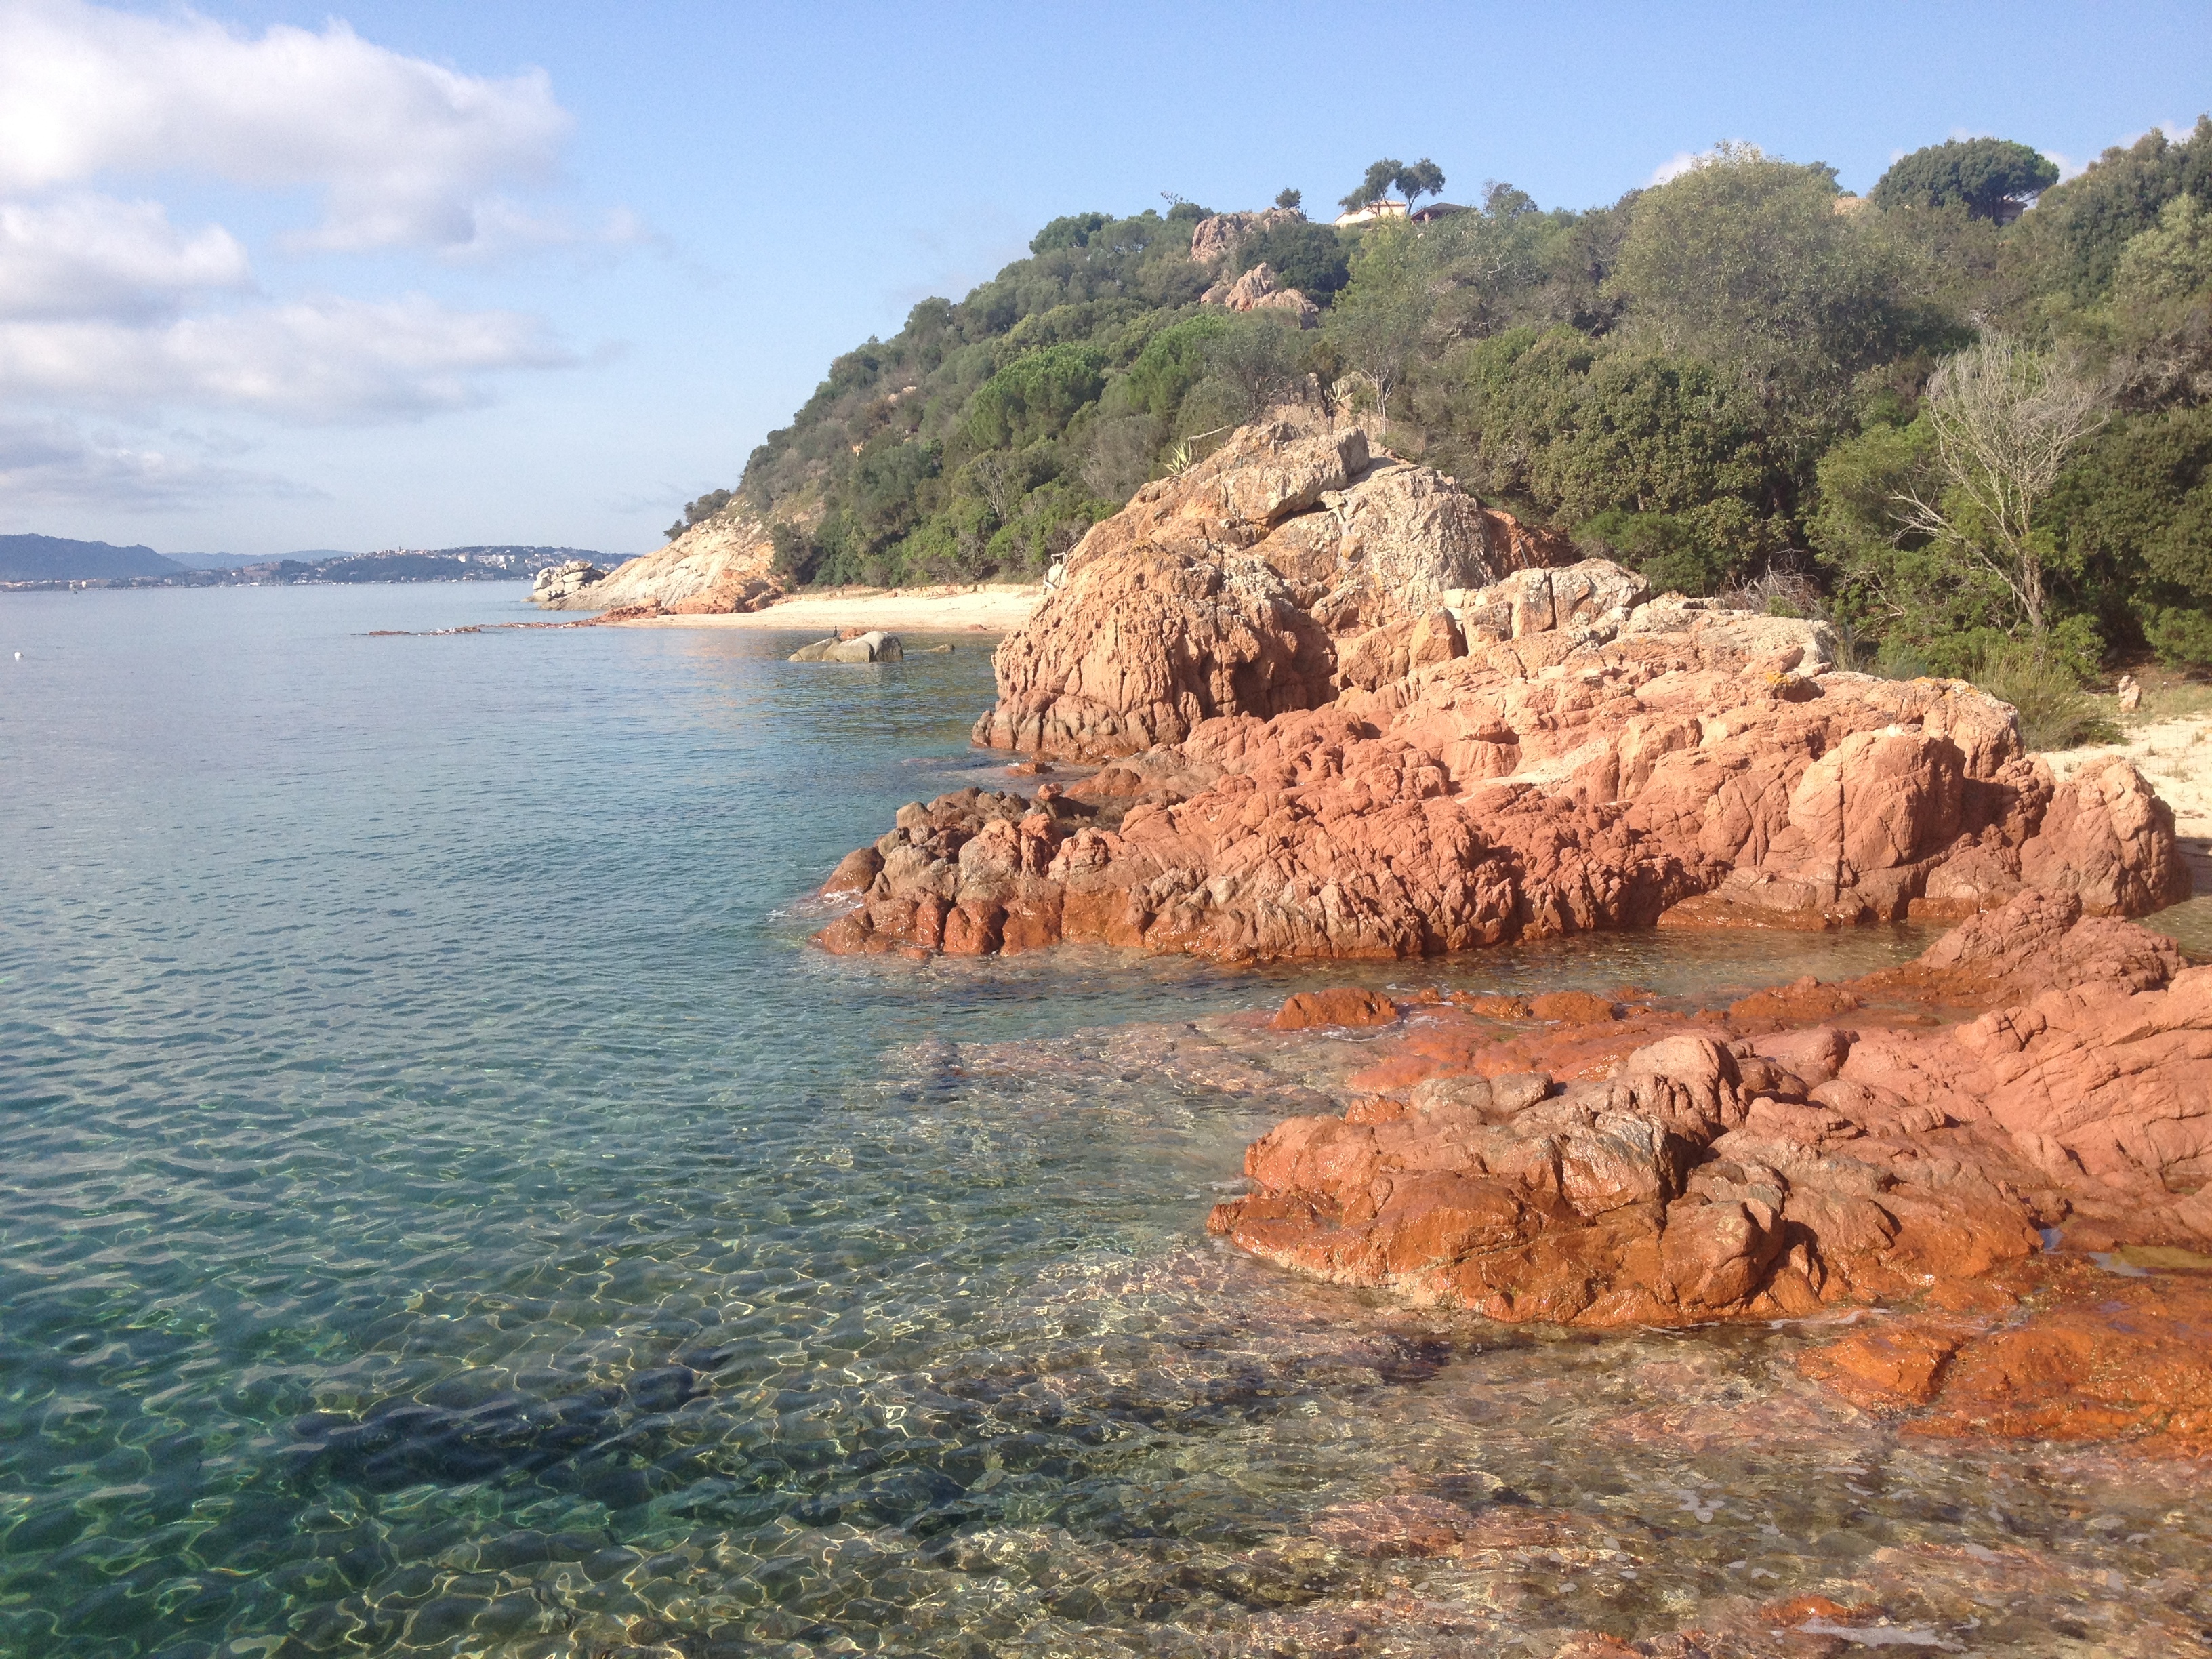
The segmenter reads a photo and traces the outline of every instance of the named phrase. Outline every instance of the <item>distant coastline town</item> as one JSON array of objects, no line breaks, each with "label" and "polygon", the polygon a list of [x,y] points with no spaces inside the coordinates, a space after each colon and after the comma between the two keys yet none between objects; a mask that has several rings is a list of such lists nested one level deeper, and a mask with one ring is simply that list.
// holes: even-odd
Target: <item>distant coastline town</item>
[{"label": "distant coastline town", "polygon": [[265,559],[222,554],[162,555],[143,544],[128,546],[27,534],[0,536],[0,592],[125,588],[532,580],[541,571],[577,561],[600,562],[608,556],[589,549],[506,544],[427,549],[393,548],[362,553],[315,548]]}]

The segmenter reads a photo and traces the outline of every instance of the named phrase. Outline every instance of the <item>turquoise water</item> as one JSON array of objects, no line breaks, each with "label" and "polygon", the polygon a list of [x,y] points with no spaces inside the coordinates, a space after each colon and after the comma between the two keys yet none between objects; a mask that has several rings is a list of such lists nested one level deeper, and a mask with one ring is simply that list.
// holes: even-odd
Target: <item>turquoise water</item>
[{"label": "turquoise water", "polygon": [[[1317,981],[1071,952],[981,964],[836,961],[807,951],[808,889],[905,800],[1004,777],[964,744],[990,687],[983,649],[865,667],[784,664],[796,637],[735,630],[603,629],[368,638],[523,614],[519,587],[453,586],[9,596],[0,599],[0,1652],[27,1656],[1009,1654],[1479,1651],[1583,1626],[1650,1636],[1803,1588],[1858,1586],[1903,1627],[1990,1652],[2190,1652],[2212,1609],[2197,1588],[2212,1523],[2186,1480],[2082,1456],[1917,1448],[1793,1382],[1796,1332],[1585,1339],[1411,1315],[1288,1279],[1206,1241],[1201,1222],[1255,1133],[1313,1099],[1295,1075],[1212,1047],[1186,1023]],[[1918,941],[1887,933],[1835,939],[1612,939],[1324,981],[1647,987],[1692,998],[1894,960]],[[1358,1543],[1359,1505],[1412,1496],[1466,1513],[1553,1517],[1549,1541],[1416,1562]]]}]

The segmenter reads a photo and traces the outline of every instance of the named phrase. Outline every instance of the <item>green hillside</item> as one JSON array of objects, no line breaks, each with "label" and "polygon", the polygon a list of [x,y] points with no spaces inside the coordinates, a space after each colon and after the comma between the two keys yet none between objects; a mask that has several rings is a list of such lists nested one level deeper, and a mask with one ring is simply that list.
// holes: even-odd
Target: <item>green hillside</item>
[{"label": "green hillside", "polygon": [[[1383,417],[1398,453],[1440,466],[1480,495],[1677,587],[1831,615],[1867,661],[1957,672],[2019,646],[2078,671],[2115,651],[2212,667],[2212,121],[2177,143],[2155,132],[2064,183],[2035,151],[1996,140],[1954,141],[1905,156],[1864,201],[1840,195],[1832,170],[1725,145],[1677,179],[1591,210],[1546,210],[1510,185],[1489,185],[1479,207],[1416,226],[1389,218],[1350,231],[1298,222],[1258,228],[1210,267],[1190,258],[1200,208],[1055,219],[1020,259],[960,301],[925,300],[896,335],[842,356],[805,406],[750,457],[735,502],[770,520],[787,574],[817,583],[1034,575],[1130,495],[1301,381]],[[2057,464],[2012,489],[1960,443],[1960,419],[1990,409],[2057,445]],[[1200,295],[1263,260],[1322,307],[1321,327],[1301,331],[1283,312],[1228,313]],[[694,520],[729,501],[719,491],[692,506]]]}]

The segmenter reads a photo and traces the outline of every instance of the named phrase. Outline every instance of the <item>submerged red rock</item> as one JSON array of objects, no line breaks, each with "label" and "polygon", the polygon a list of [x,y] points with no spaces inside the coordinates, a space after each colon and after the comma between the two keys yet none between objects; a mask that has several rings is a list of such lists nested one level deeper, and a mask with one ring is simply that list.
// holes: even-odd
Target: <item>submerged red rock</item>
[{"label": "submerged red rock", "polygon": [[[2125,923],[2081,918],[2077,897],[2032,891],[1948,936],[1910,969],[1862,981],[1851,998],[1968,1003],[2009,990],[2027,995],[1948,1028],[1880,1024],[1882,1015],[1778,1030],[1764,1016],[1750,1030],[1644,1013],[1482,1042],[1413,1033],[1358,1078],[1387,1092],[1356,1100],[1341,1115],[1286,1119],[1248,1151],[1251,1194],[1217,1206],[1208,1224],[1244,1249],[1304,1273],[1503,1318],[1618,1326],[1782,1316],[1941,1293],[2040,1254],[2050,1227],[2087,1246],[2212,1244],[2212,968],[2190,968],[2171,943]],[[1904,1350],[1883,1359],[1904,1394],[1932,1380],[1944,1356]]]}]

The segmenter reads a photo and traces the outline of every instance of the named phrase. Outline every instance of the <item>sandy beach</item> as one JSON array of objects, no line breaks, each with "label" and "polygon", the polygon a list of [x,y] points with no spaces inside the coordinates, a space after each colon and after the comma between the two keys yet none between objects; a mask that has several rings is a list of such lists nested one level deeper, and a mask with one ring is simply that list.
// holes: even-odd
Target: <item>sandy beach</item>
[{"label": "sandy beach", "polygon": [[946,586],[904,589],[846,589],[791,598],[754,613],[665,616],[615,624],[618,626],[814,629],[826,635],[845,628],[939,633],[969,631],[1003,634],[1018,629],[1042,600],[1045,589],[1040,585]]}]

